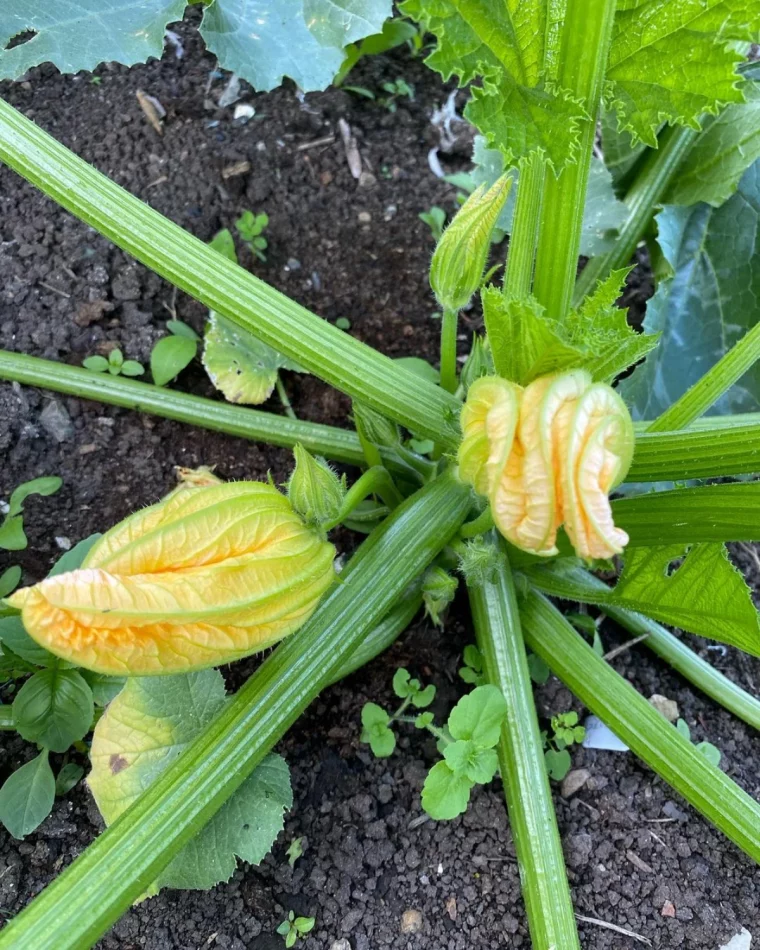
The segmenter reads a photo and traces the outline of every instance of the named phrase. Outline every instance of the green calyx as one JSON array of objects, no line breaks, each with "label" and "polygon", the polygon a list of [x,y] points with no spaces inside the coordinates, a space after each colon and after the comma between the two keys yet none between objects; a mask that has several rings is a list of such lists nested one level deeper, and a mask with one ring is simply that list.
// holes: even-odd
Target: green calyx
[{"label": "green calyx", "polygon": [[436,626],[443,628],[443,621],[442,616],[445,610],[454,599],[458,585],[458,580],[442,568],[435,566],[428,569],[424,576],[422,589],[424,606],[427,615]]},{"label": "green calyx", "polygon": [[307,524],[321,529],[326,525],[335,521],[340,512],[346,492],[345,475],[340,478],[323,458],[313,456],[299,443],[294,446],[295,467],[287,484],[287,496],[293,507]]},{"label": "green calyx", "polygon": [[487,191],[484,184],[475,190],[460,209],[440,239],[433,255],[430,271],[430,284],[441,306],[447,311],[457,311],[467,305],[480,286],[485,268],[492,232],[511,188],[511,179],[504,174]]}]

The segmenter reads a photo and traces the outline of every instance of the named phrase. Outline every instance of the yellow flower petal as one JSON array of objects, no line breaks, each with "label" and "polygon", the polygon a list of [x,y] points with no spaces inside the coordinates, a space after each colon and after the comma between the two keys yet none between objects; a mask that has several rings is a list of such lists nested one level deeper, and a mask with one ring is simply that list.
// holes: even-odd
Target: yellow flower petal
[{"label": "yellow flower petal", "polygon": [[458,453],[459,473],[462,480],[473,485],[478,494],[487,495],[491,483],[505,463],[511,450],[519,415],[519,403],[522,387],[498,377],[481,377],[470,387],[467,400],[461,414],[463,437]]},{"label": "yellow flower petal", "polygon": [[22,610],[22,620],[30,635],[54,653],[81,666],[104,673],[141,675],[183,671],[227,662],[261,649],[298,628],[311,615],[323,593],[332,585],[334,549],[303,524],[285,497],[269,485],[244,482],[205,487],[172,495],[163,502],[134,515],[107,533],[91,550],[81,569],[49,578],[32,587],[16,592],[8,602]]}]

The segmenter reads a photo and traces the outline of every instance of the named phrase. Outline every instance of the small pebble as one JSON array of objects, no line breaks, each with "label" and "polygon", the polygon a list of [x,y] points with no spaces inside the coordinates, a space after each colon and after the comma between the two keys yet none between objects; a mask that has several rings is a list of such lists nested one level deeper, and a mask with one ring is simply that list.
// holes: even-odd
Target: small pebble
[{"label": "small pebble", "polygon": [[589,771],[585,769],[577,769],[569,772],[566,776],[561,785],[561,795],[565,798],[569,798],[585,786],[590,777]]},{"label": "small pebble", "polygon": [[674,905],[671,901],[665,901],[665,902],[660,912],[662,917],[675,918],[676,914],[676,909]]},{"label": "small pebble", "polygon": [[678,719],[680,714],[677,702],[659,694],[653,694],[649,699],[649,703],[662,715],[670,722],[674,723]]},{"label": "small pebble", "polygon": [[55,542],[59,549],[65,551],[69,551],[72,546],[72,542],[68,537],[64,536],[55,536]]},{"label": "small pebble", "polygon": [[358,219],[359,223],[366,224],[370,223],[372,219],[370,213],[366,211],[358,212]]},{"label": "small pebble", "polygon": [[329,950],[352,950],[350,943],[347,939],[343,938],[334,941],[330,946]]},{"label": "small pebble", "polygon": [[58,400],[52,399],[41,412],[39,420],[41,426],[56,442],[61,443],[73,437],[75,431],[74,426],[66,409]]},{"label": "small pebble", "polygon": [[408,909],[403,912],[401,919],[400,928],[401,933],[410,934],[422,932],[423,918],[421,912],[415,909]]}]

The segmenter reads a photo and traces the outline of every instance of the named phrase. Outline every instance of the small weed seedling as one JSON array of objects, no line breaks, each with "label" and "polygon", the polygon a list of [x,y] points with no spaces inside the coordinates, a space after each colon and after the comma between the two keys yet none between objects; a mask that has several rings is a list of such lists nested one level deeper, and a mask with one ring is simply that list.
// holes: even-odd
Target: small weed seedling
[{"label": "small weed seedling", "polygon": [[362,741],[368,743],[376,757],[389,757],[395,748],[396,738],[390,726],[395,722],[403,722],[428,731],[437,739],[438,750],[444,756],[429,772],[424,784],[421,801],[423,809],[435,820],[452,819],[466,810],[473,785],[490,783],[499,768],[495,748],[499,738],[501,725],[506,715],[506,705],[501,691],[490,685],[479,686],[461,699],[452,710],[444,727],[435,726],[432,712],[426,711],[415,716],[403,715],[410,704],[420,709],[430,705],[435,698],[435,686],[429,685],[423,689],[418,680],[411,678],[408,670],[401,668],[394,674],[393,689],[403,701],[395,713],[389,714],[375,703],[366,703],[362,710]]},{"label": "small weed seedling", "polygon": [[585,728],[578,724],[578,714],[572,710],[552,717],[551,722],[551,736],[545,731],[541,733],[545,749],[545,762],[549,777],[556,781],[561,781],[569,772],[571,765],[571,757],[568,748],[577,743],[581,743],[585,737]]},{"label": "small weed seedling", "polygon": [[[60,478],[55,476],[34,479],[20,485],[12,492],[7,506],[2,505],[0,511],[4,510],[4,518],[0,526],[0,548],[10,551],[16,551],[26,549],[28,542],[24,531],[23,520],[23,506],[26,499],[31,495],[49,496],[55,493],[60,489],[62,482]],[[6,571],[0,579],[0,590],[4,590],[8,583]],[[8,591],[0,596],[7,596]]]},{"label": "small weed seedling", "polygon": [[382,88],[387,95],[379,100],[382,105],[390,112],[394,114],[397,109],[397,99],[404,97],[410,101],[414,99],[414,89],[402,76],[393,81],[383,83]]},{"label": "small weed seedling", "polygon": [[418,216],[429,228],[432,236],[437,243],[441,237],[445,226],[446,218],[446,212],[440,206],[432,206],[428,211],[420,212]]},{"label": "small weed seedling", "polygon": [[303,854],[303,837],[298,837],[293,839],[286,852],[290,866],[294,867],[295,863]]},{"label": "small weed seedling", "polygon": [[292,948],[296,943],[299,938],[303,938],[310,933],[315,924],[315,917],[296,917],[292,910],[288,912],[288,917],[277,927],[277,933],[283,936],[286,948]]},{"label": "small weed seedling", "polygon": [[164,386],[186,368],[196,355],[201,337],[189,326],[180,320],[168,320],[166,325],[170,335],[159,339],[152,349],[150,360],[150,367],[155,385]]},{"label": "small weed seedling", "polygon": [[[695,744],[696,749],[704,756],[712,766],[719,767],[722,755],[720,749],[713,744],[707,741],[702,741]],[[689,726],[684,719],[679,718],[675,724],[678,731],[687,741],[691,741],[691,734]]]},{"label": "small weed seedling", "polygon": [[264,213],[255,214],[249,210],[245,210],[234,223],[239,236],[253,254],[263,262],[267,261],[264,252],[268,246],[268,240],[262,235],[269,222],[268,214]]},{"label": "small weed seedling", "polygon": [[107,372],[115,376],[121,375],[131,377],[143,375],[145,371],[143,366],[140,362],[129,359],[125,360],[120,348],[113,348],[107,358],[100,355],[94,355],[83,360],[83,366],[87,369],[94,372]]}]

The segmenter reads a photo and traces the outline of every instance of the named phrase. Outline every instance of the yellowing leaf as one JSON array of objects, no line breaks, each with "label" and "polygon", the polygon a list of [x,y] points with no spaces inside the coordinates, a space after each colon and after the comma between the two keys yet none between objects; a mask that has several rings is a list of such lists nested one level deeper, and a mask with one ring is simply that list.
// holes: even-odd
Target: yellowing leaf
[{"label": "yellowing leaf", "polygon": [[[216,669],[192,673],[150,678],[132,677],[117,698],[112,701],[94,730],[91,752],[92,770],[87,780],[98,807],[109,825],[147,789],[224,707],[226,700],[223,678]],[[263,859],[283,825],[283,812],[293,804],[287,763],[278,755],[268,755],[194,838],[180,851],[150,889],[153,894],[162,886],[181,888],[208,888],[232,875],[236,865],[236,855],[255,865]]]},{"label": "yellowing leaf", "polygon": [[334,548],[307,528],[277,489],[254,481],[190,488],[170,495],[165,501],[133,515],[107,533],[91,548],[80,569],[49,578],[15,593],[10,603],[21,610],[23,622],[30,635],[52,652],[85,668],[113,675],[141,675],[193,669],[225,663],[265,647],[297,629],[306,621],[333,580]]}]

